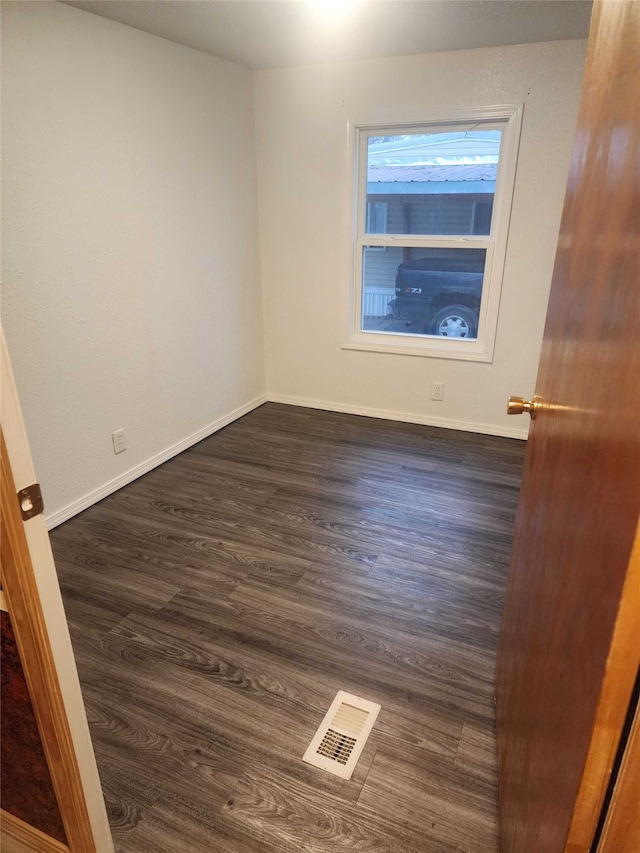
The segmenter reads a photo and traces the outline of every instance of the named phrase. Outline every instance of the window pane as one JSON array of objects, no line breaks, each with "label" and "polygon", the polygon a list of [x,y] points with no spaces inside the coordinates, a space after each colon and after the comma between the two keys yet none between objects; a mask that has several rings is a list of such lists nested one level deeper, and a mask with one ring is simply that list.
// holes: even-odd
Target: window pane
[{"label": "window pane", "polygon": [[389,246],[384,253],[376,252],[374,247],[363,247],[362,331],[432,336],[476,340],[486,258],[486,249],[420,248]]},{"label": "window pane", "polygon": [[380,204],[386,204],[386,230],[378,230],[371,215],[367,215],[366,233],[441,235],[489,235],[502,130],[482,130],[369,137],[367,145],[367,209]]},{"label": "window pane", "polygon": [[366,233],[375,234],[383,234],[387,233],[388,215],[388,205],[384,202],[368,202],[367,206]]}]

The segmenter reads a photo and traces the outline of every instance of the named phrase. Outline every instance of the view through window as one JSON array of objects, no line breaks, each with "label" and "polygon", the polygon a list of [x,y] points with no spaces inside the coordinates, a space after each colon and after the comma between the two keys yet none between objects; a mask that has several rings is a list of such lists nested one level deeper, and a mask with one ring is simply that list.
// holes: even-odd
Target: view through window
[{"label": "view through window", "polygon": [[359,242],[360,331],[417,336],[455,338],[462,342],[477,339],[480,312],[492,245],[492,222],[497,175],[503,129],[495,123],[485,127],[476,123],[463,129],[427,128],[413,132],[379,136],[375,130],[363,133],[360,152],[366,156],[366,167],[360,169],[359,198],[362,212]]}]

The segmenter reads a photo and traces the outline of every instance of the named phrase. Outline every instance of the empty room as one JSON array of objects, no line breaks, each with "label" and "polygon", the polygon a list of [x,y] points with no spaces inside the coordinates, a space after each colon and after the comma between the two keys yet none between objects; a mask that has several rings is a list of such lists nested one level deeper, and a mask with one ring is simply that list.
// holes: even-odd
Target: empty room
[{"label": "empty room", "polygon": [[638,848],[635,796],[638,749],[638,522],[640,506],[638,184],[630,179],[640,154],[640,4],[634,0],[144,0],[2,0],[2,842],[8,853],[347,853],[631,853]]}]

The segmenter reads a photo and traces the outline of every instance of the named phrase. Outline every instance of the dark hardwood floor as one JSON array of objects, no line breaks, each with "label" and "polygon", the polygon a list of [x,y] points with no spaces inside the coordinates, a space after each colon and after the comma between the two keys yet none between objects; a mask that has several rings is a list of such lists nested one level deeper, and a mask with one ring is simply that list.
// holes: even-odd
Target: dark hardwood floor
[{"label": "dark hardwood floor", "polygon": [[[496,647],[524,449],[524,442],[270,404],[265,405],[51,532],[51,536],[116,848],[121,853],[264,853],[366,851],[380,853],[494,853],[498,850],[493,688]],[[381,703],[382,711],[351,780],[345,781],[302,763],[301,756],[339,688]]]}]

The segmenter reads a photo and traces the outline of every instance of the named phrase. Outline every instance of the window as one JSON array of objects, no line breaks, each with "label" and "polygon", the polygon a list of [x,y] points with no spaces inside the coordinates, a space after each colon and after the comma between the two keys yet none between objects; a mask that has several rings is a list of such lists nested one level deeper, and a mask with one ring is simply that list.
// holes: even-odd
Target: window
[{"label": "window", "polygon": [[444,121],[395,124],[357,125],[352,128],[355,168],[352,325],[350,341],[344,346],[351,348],[487,361],[492,361],[521,119],[521,106],[472,111]]}]

